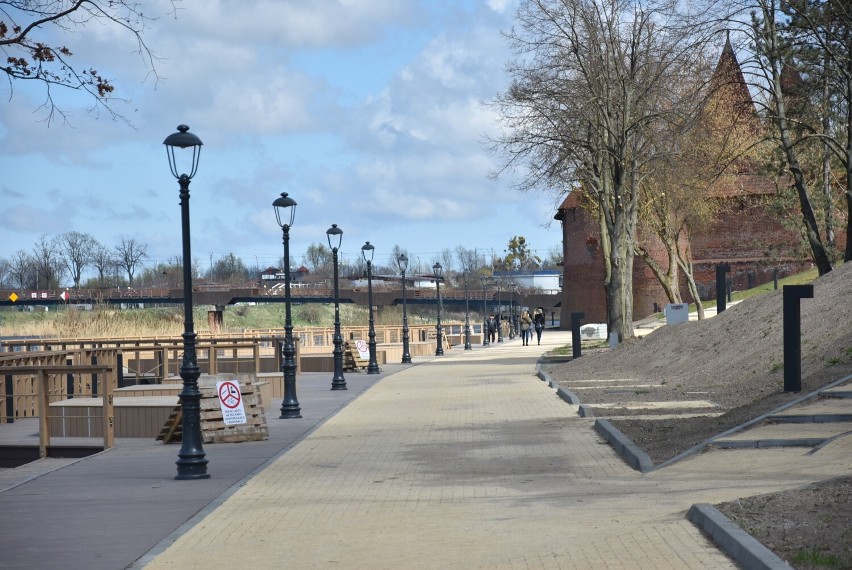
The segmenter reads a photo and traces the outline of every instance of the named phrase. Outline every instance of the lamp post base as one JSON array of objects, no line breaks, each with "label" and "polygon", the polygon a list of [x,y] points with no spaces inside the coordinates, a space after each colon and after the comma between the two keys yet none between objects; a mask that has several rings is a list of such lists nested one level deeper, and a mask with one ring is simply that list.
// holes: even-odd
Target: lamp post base
[{"label": "lamp post base", "polygon": [[279,419],[301,418],[302,416],[300,412],[300,407],[296,406],[297,407],[290,407],[286,408],[282,405],[281,412]]},{"label": "lamp post base", "polygon": [[209,479],[210,475],[206,470],[208,462],[206,459],[199,461],[192,458],[180,458],[176,463],[178,469],[178,473],[175,477],[176,480],[186,480]]}]

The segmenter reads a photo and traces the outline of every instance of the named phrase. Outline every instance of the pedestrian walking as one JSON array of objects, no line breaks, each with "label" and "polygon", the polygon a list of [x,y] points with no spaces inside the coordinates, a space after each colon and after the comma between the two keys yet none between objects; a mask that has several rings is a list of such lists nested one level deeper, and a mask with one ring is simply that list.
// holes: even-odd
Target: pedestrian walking
[{"label": "pedestrian walking", "polygon": [[532,319],[528,311],[524,310],[520,318],[521,326],[521,330],[522,342],[524,346],[528,346],[531,337],[531,333]]},{"label": "pedestrian walking", "polygon": [[497,324],[496,319],[493,315],[489,315],[488,319],[487,328],[487,332],[489,339],[490,344],[495,342],[495,337],[497,330]]},{"label": "pedestrian walking", "polygon": [[536,334],[537,340],[537,344],[540,345],[540,343],[544,327],[545,321],[545,313],[543,307],[539,307],[534,310],[533,321],[534,327]]}]

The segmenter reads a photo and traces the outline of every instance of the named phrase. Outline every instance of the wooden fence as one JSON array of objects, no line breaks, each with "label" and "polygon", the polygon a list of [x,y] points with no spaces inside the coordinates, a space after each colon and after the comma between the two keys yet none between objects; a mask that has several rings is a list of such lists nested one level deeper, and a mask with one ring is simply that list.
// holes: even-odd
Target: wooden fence
[{"label": "wooden fence", "polygon": [[23,352],[0,355],[0,423],[10,423],[20,418],[39,417],[39,436],[40,457],[46,457],[50,436],[49,424],[51,404],[78,397],[102,399],[102,412],[100,418],[103,428],[104,448],[112,447],[114,440],[113,390],[117,387],[119,365],[118,349],[78,349],[59,351]]}]

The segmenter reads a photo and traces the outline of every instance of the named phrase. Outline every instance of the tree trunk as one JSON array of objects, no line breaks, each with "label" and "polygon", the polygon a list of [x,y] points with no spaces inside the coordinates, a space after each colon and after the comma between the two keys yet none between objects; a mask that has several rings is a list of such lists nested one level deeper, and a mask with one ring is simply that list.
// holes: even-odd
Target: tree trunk
[{"label": "tree trunk", "polygon": [[770,73],[771,88],[775,114],[773,119],[778,129],[781,144],[798,196],[806,237],[810,246],[812,257],[820,276],[830,272],[832,267],[821,238],[818,226],[809,196],[808,190],[795,148],[791,142],[786,112],[785,96],[782,89],[781,70],[783,63],[780,54],[779,36],[775,21],[775,7],[772,1],[772,5],[762,4],[763,29],[758,31],[766,43],[764,49]]},{"label": "tree trunk", "polygon": [[659,282],[667,298],[670,303],[682,303],[679,285],[679,274],[677,261],[673,249],[670,244],[666,244],[668,256],[668,269],[664,270],[653,258],[644,247],[637,245],[636,248],[637,253],[649,267]]}]

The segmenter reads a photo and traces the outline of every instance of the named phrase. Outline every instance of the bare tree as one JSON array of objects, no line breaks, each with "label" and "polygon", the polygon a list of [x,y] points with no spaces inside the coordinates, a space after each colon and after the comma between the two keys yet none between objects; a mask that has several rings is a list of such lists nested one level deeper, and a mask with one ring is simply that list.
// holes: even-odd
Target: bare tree
[{"label": "bare tree", "polygon": [[82,274],[86,267],[90,265],[94,254],[99,244],[91,235],[75,231],[71,231],[60,235],[57,240],[61,262],[72,278],[74,288],[79,289]]},{"label": "bare tree", "polygon": [[138,242],[133,238],[122,236],[120,244],[115,247],[116,254],[115,261],[118,266],[126,272],[128,279],[128,286],[132,287],[134,275],[141,261],[147,257],[147,245]]},{"label": "bare tree", "polygon": [[478,271],[486,265],[484,257],[475,248],[469,249],[460,245],[456,247],[455,253],[462,271],[463,273],[472,274]]},{"label": "bare tree", "polygon": [[39,240],[34,246],[33,251],[33,258],[37,272],[36,277],[36,288],[59,288],[61,280],[64,274],[64,265],[61,258],[57,238],[48,239],[46,235],[42,235]]},{"label": "bare tree", "polygon": [[110,249],[96,242],[90,257],[90,263],[98,271],[98,287],[105,287],[105,278],[113,273],[116,266],[115,255]]},{"label": "bare tree", "polygon": [[12,277],[10,273],[9,267],[9,263],[5,258],[0,258],[0,287],[6,288],[10,287],[12,281]]},{"label": "bare tree", "polygon": [[519,185],[519,189],[568,192],[577,187],[589,196],[600,225],[604,259],[608,327],[622,339],[633,336],[632,276],[641,180],[653,162],[663,159],[650,142],[670,115],[681,111],[679,84],[706,38],[692,25],[696,15],[679,12],[688,6],[669,0],[653,0],[639,4],[629,0],[522,0],[516,15],[518,25],[507,35],[519,59],[507,67],[513,83],[495,102],[505,130],[492,147],[505,155],[504,169],[524,168],[526,172]]},{"label": "bare tree", "polygon": [[302,259],[303,264],[310,270],[312,274],[329,277],[332,272],[333,255],[331,250],[328,246],[321,243],[309,245]]},{"label": "bare tree", "polygon": [[30,287],[37,288],[37,284],[34,283],[35,271],[35,263],[33,257],[22,250],[18,250],[8,262],[7,270],[11,278],[18,288],[23,289]]},{"label": "bare tree", "polygon": [[216,260],[210,271],[209,278],[214,281],[221,283],[240,284],[244,284],[248,277],[248,270],[243,261],[232,253],[230,253]]},{"label": "bare tree", "polygon": [[395,244],[392,249],[391,258],[391,265],[393,269],[396,273],[401,273],[401,267],[399,261],[400,256],[405,255],[405,257],[409,259],[409,270],[411,265],[412,260],[411,260],[407,250],[398,245]]},{"label": "bare tree", "polygon": [[137,46],[136,52],[145,67],[156,77],[156,57],[143,38],[143,31],[154,20],[142,12],[143,5],[135,0],[6,0],[0,6],[0,47],[5,55],[5,65],[0,67],[7,77],[10,93],[16,81],[31,81],[43,83],[45,87],[45,100],[42,106],[46,113],[46,120],[49,124],[57,113],[65,119],[65,114],[55,102],[52,89],[56,86],[88,93],[94,101],[94,109],[107,111],[113,118],[127,120],[113,109],[114,85],[92,65],[74,61],[72,49],[64,43],[51,44],[54,31],[67,40],[74,40],[74,32],[96,25],[110,26],[123,30],[135,39]]}]

